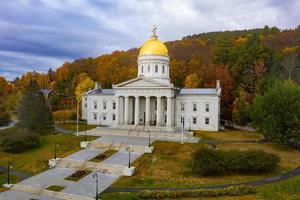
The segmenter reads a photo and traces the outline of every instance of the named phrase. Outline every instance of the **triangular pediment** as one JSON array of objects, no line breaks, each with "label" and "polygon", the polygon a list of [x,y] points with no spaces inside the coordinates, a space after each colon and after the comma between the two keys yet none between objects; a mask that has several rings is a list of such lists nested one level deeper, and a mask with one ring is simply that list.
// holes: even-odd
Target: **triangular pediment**
[{"label": "triangular pediment", "polygon": [[154,80],[155,79],[148,78],[143,76],[139,76],[139,77],[123,82],[113,86],[115,87],[113,88],[144,88],[152,88],[159,87],[159,88],[163,87],[167,88],[171,88],[174,86],[171,84],[169,84]]}]

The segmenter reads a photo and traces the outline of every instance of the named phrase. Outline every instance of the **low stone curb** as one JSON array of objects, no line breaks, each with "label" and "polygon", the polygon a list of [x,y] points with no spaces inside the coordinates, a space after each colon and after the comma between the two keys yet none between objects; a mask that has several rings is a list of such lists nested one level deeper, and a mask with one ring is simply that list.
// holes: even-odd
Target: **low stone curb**
[{"label": "low stone curb", "polygon": [[52,191],[44,189],[37,188],[29,186],[25,186],[16,184],[15,185],[11,185],[13,186],[9,189],[16,191],[23,192],[40,195],[57,198],[59,199],[70,200],[94,200],[94,198],[91,198],[77,195],[60,192]]}]

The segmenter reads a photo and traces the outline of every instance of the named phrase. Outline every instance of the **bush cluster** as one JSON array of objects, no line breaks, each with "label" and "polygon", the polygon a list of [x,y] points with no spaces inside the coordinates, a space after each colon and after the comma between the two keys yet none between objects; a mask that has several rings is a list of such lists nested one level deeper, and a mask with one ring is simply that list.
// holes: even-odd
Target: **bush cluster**
[{"label": "bush cluster", "polygon": [[268,172],[274,170],[277,166],[280,160],[279,156],[269,153],[267,153],[261,150],[256,150],[238,151],[240,150],[223,151],[212,149],[204,148],[199,150],[195,153],[192,168],[193,172],[205,176],[215,176],[228,174],[235,173],[244,173],[251,174],[255,173]]},{"label": "bush cluster", "polygon": [[53,112],[53,120],[57,122],[64,123],[69,120],[76,120],[77,117],[76,112],[74,109],[63,109],[65,110],[60,110]]},{"label": "bush cluster", "polygon": [[25,133],[10,134],[5,137],[1,142],[1,149],[2,147],[3,151],[13,153],[18,153],[29,149],[35,147],[39,145],[40,139],[38,135],[37,134],[24,132]]},{"label": "bush cluster", "polygon": [[240,196],[245,195],[252,194],[256,193],[256,189],[252,186],[234,186],[232,187],[225,188],[219,189],[207,189],[187,190],[168,190],[152,191],[146,190],[139,193],[138,196],[141,198],[162,199],[167,198],[173,199],[178,198],[192,198],[207,197],[211,197],[232,196]]}]

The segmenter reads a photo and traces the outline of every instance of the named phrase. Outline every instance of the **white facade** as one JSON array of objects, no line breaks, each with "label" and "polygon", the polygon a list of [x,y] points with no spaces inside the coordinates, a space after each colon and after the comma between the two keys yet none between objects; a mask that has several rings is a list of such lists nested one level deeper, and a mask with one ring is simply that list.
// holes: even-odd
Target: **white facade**
[{"label": "white facade", "polygon": [[[199,130],[218,131],[220,124],[220,98],[221,88],[218,80],[215,88],[208,88],[202,89],[198,88],[192,89],[182,89],[174,87],[170,82],[169,73],[169,56],[165,54],[158,54],[162,44],[154,34],[151,38],[151,44],[144,44],[138,58],[138,77],[113,86],[113,89],[102,89],[97,83],[94,90],[87,92],[82,95],[82,118],[86,120],[88,124],[131,128],[141,126],[151,129],[152,127],[169,130],[180,129],[183,125],[185,130]],[[145,50],[145,46],[151,50]]]}]

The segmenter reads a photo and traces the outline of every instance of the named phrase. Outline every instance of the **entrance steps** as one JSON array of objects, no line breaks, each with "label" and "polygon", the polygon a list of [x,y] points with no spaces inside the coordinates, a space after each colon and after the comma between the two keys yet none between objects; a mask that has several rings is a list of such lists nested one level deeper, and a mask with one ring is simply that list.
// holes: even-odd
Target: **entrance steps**
[{"label": "entrance steps", "polygon": [[[118,144],[120,143],[106,143],[94,141],[90,142],[89,143],[87,146],[87,149],[98,149],[111,150],[122,151],[126,151],[126,149],[128,146],[128,145],[124,143]],[[130,148],[131,152],[140,153],[147,153],[147,148],[144,146],[134,145],[130,145]]]},{"label": "entrance steps", "polygon": [[17,184],[14,184],[11,188],[11,190],[22,192],[24,192],[38,195],[61,199],[66,200],[94,200],[94,198],[91,198],[77,195],[61,192],[52,191],[45,189],[38,188],[30,186],[21,185]]},{"label": "entrance steps", "polygon": [[[179,131],[157,130],[152,128],[148,130],[147,127],[140,127],[126,126],[128,127],[132,127],[132,129],[126,129],[125,130],[123,126],[121,127],[98,127],[94,129],[87,131],[87,135],[96,136],[118,136],[133,137],[137,137],[148,138],[149,136],[149,131],[150,133],[150,137],[155,140],[177,141],[180,141],[182,137],[182,133]],[[194,137],[192,132],[185,131],[183,135],[184,135],[184,140],[188,142],[198,142],[198,139]],[[80,132],[79,135],[84,135],[84,132]]]},{"label": "entrance steps", "polygon": [[67,159],[61,159],[57,165],[56,164],[57,167],[68,168],[72,168],[78,170],[85,170],[107,174],[117,175],[119,176],[123,175],[123,171],[125,167],[126,166],[114,164],[107,164],[88,161],[81,160]]}]

